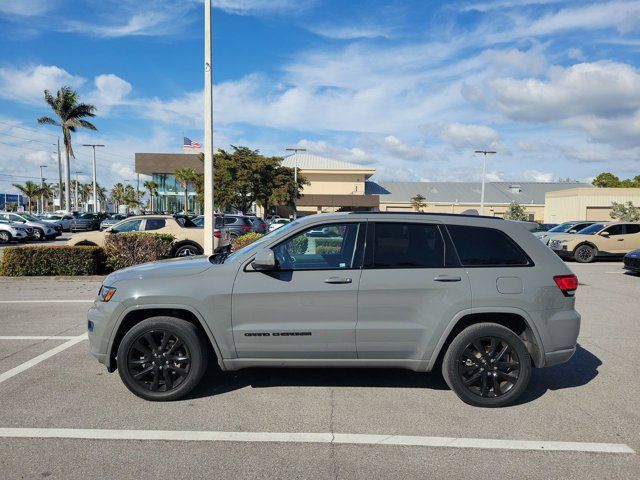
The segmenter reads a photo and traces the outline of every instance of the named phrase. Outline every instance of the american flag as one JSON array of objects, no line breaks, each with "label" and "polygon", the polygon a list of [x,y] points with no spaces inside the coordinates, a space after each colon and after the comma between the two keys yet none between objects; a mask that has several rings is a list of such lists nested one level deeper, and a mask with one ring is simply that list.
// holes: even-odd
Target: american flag
[{"label": "american flag", "polygon": [[183,148],[191,148],[198,149],[202,147],[201,143],[192,140],[186,137],[183,137]]}]

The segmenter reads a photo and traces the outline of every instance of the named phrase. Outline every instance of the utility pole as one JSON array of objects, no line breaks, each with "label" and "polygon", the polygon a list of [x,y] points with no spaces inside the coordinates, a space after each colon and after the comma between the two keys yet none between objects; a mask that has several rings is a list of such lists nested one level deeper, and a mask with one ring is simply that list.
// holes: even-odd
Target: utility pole
[{"label": "utility pole", "polygon": [[96,147],[106,147],[102,144],[83,144],[83,146],[88,147],[92,147],[93,151],[93,213],[98,213],[99,209],[99,202],[97,198],[97,182],[96,159]]},{"label": "utility pole", "polygon": [[[58,136],[57,143],[57,147],[58,169],[58,186],[59,192],[58,190],[59,209],[64,211],[65,207],[63,205],[63,192],[62,169],[62,164],[60,148],[60,139]],[[70,210],[68,205],[66,208]]]},{"label": "utility pole", "polygon": [[76,171],[75,172],[76,177],[75,186],[75,207],[78,212],[80,211],[79,205],[78,188],[78,174],[82,174],[84,172]]},{"label": "utility pole", "polygon": [[[298,193],[297,174],[298,169],[297,160],[296,156],[294,166],[294,182],[295,186],[294,209],[294,219],[298,218],[297,217],[297,205],[296,207]],[[303,148],[286,148],[285,151],[292,151],[294,156],[299,152],[306,152],[307,150]]]},{"label": "utility pole", "polygon": [[485,186],[486,168],[487,161],[486,158],[487,154],[494,154],[498,153],[494,151],[476,150],[475,153],[478,154],[483,154],[483,170],[482,177],[481,198],[480,211],[480,215],[484,215]]},{"label": "utility pole", "polygon": [[[43,168],[47,168],[47,165],[40,165],[39,168],[40,168],[41,186],[43,188],[45,183],[45,179],[43,175]],[[44,195],[41,191],[40,200],[40,213],[44,213],[45,208],[44,207]]]},{"label": "utility pole", "polygon": [[213,145],[213,93],[212,84],[213,80],[212,45],[211,4],[211,0],[205,0],[205,10],[204,15],[205,19],[204,82],[204,190],[204,251],[205,255],[212,255],[214,252],[214,238],[215,220],[214,197],[214,180]]}]

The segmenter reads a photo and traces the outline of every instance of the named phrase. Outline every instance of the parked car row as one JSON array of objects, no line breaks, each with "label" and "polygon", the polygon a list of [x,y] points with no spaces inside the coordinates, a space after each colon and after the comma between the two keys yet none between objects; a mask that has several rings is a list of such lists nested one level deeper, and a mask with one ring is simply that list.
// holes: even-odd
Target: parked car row
[{"label": "parked car row", "polygon": [[31,240],[38,241],[54,239],[62,234],[62,224],[53,221],[47,222],[31,214],[22,212],[0,212],[0,223],[9,227],[2,229],[3,235],[0,236],[0,243],[6,243],[12,241],[22,241]]}]

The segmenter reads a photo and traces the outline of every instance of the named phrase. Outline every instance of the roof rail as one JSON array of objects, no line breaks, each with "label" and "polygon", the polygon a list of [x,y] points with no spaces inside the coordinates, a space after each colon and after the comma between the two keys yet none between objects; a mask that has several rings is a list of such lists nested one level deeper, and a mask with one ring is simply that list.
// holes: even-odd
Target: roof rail
[{"label": "roof rail", "polygon": [[436,212],[393,212],[371,211],[350,211],[349,214],[359,214],[368,215],[372,214],[399,215],[434,216],[455,217],[481,218],[485,219],[500,220],[504,219],[500,217],[481,215],[463,214],[459,214]]}]

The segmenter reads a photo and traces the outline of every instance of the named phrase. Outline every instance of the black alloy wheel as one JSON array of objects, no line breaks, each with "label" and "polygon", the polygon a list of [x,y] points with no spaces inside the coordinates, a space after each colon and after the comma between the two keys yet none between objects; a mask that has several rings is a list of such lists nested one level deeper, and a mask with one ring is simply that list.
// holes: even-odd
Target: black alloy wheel
[{"label": "black alloy wheel", "polygon": [[575,249],[574,253],[574,257],[577,262],[582,263],[589,263],[594,261],[596,254],[594,248],[588,245],[581,245]]},{"label": "black alloy wheel", "polygon": [[207,347],[195,326],[183,320],[171,317],[155,317],[143,321],[133,327],[122,340],[118,349],[117,360],[118,370],[123,381],[130,391],[142,398],[149,400],[163,401],[179,399],[192,390],[199,382],[206,369],[207,359]]},{"label": "black alloy wheel", "polygon": [[34,238],[36,241],[40,241],[43,240],[44,236],[44,232],[40,229],[38,228],[34,228],[33,232]]},{"label": "black alloy wheel", "polygon": [[483,323],[470,326],[464,330],[454,339],[445,355],[443,366],[443,374],[448,384],[463,401],[472,405],[486,407],[500,407],[510,404],[522,394],[528,385],[531,373],[531,359],[524,343],[513,331],[501,325],[489,323]]},{"label": "black alloy wheel", "polygon": [[186,257],[195,256],[200,254],[199,249],[194,245],[183,245],[175,249],[174,257]]}]

